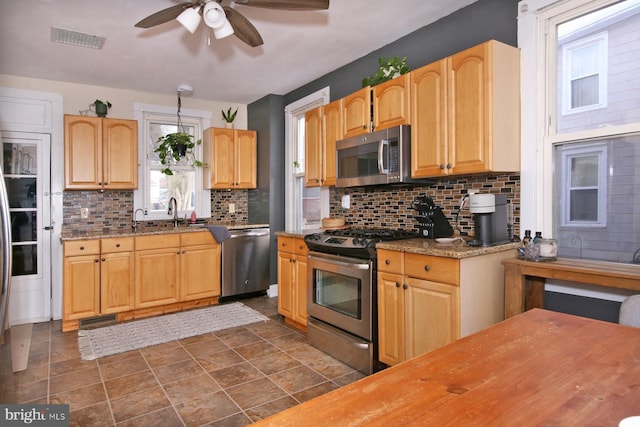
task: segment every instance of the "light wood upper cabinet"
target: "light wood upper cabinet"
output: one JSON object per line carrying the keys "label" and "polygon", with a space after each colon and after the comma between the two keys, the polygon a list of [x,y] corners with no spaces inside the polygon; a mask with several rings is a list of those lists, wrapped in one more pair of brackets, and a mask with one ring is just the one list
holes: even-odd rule
{"label": "light wood upper cabinet", "polygon": [[204,161],[208,164],[203,168],[205,187],[211,189],[249,189],[256,188],[257,180],[257,136],[255,131],[249,130],[238,130],[222,128],[209,128],[204,133],[203,141],[204,155]]}
{"label": "light wood upper cabinet", "polygon": [[520,146],[519,49],[491,40],[411,72],[412,156],[412,177],[419,178],[450,174],[466,174],[484,172],[510,172],[519,170]]}
{"label": "light wood upper cabinet", "polygon": [[137,121],[131,120],[65,115],[64,119],[65,129],[65,190],[89,190],[94,189],[109,190],[136,189],[137,185],[138,150],[137,141]]}
{"label": "light wood upper cabinet", "polygon": [[336,184],[336,141],[342,138],[342,100],[338,100],[309,111],[305,115],[305,186],[309,187],[320,186],[331,186]]}
{"label": "light wood upper cabinet", "polygon": [[373,122],[374,130],[379,130],[399,125],[410,123],[410,117],[409,74],[405,74],[372,87],[373,103]]}
{"label": "light wood upper cabinet", "polygon": [[364,134],[370,132],[370,124],[371,116],[370,112],[371,100],[371,87],[367,86],[353,93],[346,96],[342,99],[343,104],[342,109],[343,138]]}

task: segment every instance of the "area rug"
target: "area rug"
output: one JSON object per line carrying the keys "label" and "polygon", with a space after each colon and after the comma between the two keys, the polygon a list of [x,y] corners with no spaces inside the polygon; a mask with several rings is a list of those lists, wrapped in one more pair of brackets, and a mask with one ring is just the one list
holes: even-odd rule
{"label": "area rug", "polygon": [[268,320],[267,317],[241,303],[232,303],[197,309],[119,324],[107,327],[78,331],[78,342],[82,360],[92,360],[102,357],[125,352],[184,338]]}

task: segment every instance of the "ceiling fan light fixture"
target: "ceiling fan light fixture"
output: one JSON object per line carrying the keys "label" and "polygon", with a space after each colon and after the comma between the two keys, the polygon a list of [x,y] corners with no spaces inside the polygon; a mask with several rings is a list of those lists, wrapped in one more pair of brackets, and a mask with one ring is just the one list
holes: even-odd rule
{"label": "ceiling fan light fixture", "polygon": [[230,23],[226,20],[222,27],[216,28],[213,29],[214,35],[216,39],[221,39],[229,36],[233,34],[234,34],[234,30]]}
{"label": "ceiling fan light fixture", "polygon": [[203,18],[206,25],[214,29],[222,27],[227,21],[225,13],[221,6],[215,1],[211,1],[204,4],[203,14]]}
{"label": "ceiling fan light fixture", "polygon": [[201,17],[199,13],[199,7],[196,9],[189,7],[179,14],[176,20],[179,22],[192,34],[196,31],[200,23]]}

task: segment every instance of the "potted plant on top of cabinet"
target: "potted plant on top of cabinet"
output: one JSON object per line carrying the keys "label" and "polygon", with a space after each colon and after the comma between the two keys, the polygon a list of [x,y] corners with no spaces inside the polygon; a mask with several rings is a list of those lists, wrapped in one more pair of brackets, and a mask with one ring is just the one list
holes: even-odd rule
{"label": "potted plant on top of cabinet", "polygon": [[230,107],[226,112],[223,109],[222,112],[221,110],[223,119],[226,123],[226,127],[229,128],[233,128],[233,122],[235,119],[238,111],[238,107],[232,112]]}
{"label": "potted plant on top of cabinet", "polygon": [[410,70],[406,63],[406,57],[401,58],[397,57],[387,58],[383,57],[379,58],[379,69],[374,75],[364,78],[362,82],[362,87],[373,86],[399,76],[408,73]]}
{"label": "potted plant on top of cabinet", "polygon": [[108,109],[112,107],[112,104],[108,101],[102,101],[98,99],[96,99],[91,105],[90,103],[90,107],[93,107],[95,112],[98,117],[106,117],[107,113],[108,113]]}

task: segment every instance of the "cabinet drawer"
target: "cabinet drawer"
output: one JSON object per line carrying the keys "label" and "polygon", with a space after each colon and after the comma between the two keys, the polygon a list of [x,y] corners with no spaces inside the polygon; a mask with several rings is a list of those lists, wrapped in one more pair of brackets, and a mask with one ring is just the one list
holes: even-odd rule
{"label": "cabinet drawer", "polygon": [[100,254],[100,240],[89,240],[69,241],[64,243],[64,256],[72,256],[87,255]]}
{"label": "cabinet drawer", "polygon": [[405,275],[408,276],[427,280],[455,285],[459,284],[459,259],[422,255],[409,253],[405,253],[404,261]]}
{"label": "cabinet drawer", "polygon": [[403,253],[399,251],[394,251],[388,250],[381,249],[377,250],[378,266],[378,270],[381,271],[397,274],[403,274]]}
{"label": "cabinet drawer", "polygon": [[124,238],[115,238],[101,239],[101,253],[109,253],[126,252],[130,252],[134,250],[134,237],[126,237]]}
{"label": "cabinet drawer", "polygon": [[296,241],[296,239],[292,237],[287,237],[279,236],[278,239],[278,251],[286,252],[291,253],[295,253]]}
{"label": "cabinet drawer", "polygon": [[307,246],[305,242],[302,238],[295,238],[294,240],[295,250],[295,254],[305,256],[305,258],[308,254],[308,250]]}
{"label": "cabinet drawer", "polygon": [[180,233],[174,233],[170,234],[153,235],[136,237],[135,238],[135,247],[136,251],[140,250],[159,249],[171,247],[180,247]]}
{"label": "cabinet drawer", "polygon": [[195,232],[181,233],[180,237],[181,241],[181,246],[206,245],[212,245],[217,243],[212,234],[208,231],[202,231],[200,232]]}

